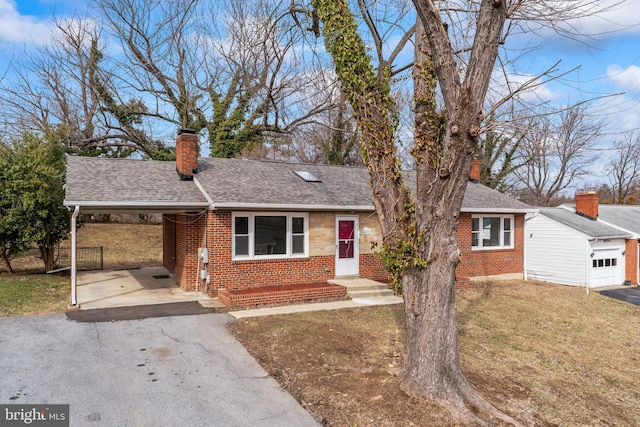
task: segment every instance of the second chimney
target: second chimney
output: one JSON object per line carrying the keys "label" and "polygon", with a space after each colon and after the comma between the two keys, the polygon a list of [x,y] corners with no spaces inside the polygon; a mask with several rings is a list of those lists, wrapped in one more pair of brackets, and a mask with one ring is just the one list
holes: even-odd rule
{"label": "second chimney", "polygon": [[197,165],[198,149],[197,145],[198,139],[194,130],[190,129],[182,129],[178,131],[178,137],[176,141],[176,169],[178,174],[182,180],[193,180],[193,174],[197,173]]}
{"label": "second chimney", "polygon": [[578,192],[575,197],[576,203],[576,213],[592,220],[596,220],[598,216],[598,209],[599,199],[598,194],[594,191],[590,191],[586,192]]}
{"label": "second chimney", "polygon": [[475,183],[480,182],[481,172],[480,160],[476,158],[474,158],[472,166],[469,177],[469,180]]}

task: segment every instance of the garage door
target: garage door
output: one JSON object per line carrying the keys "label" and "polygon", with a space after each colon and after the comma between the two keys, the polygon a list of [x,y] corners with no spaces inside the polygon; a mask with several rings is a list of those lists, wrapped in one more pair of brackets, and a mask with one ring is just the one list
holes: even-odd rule
{"label": "garage door", "polygon": [[591,279],[590,287],[596,287],[620,285],[624,282],[624,259],[622,253],[616,249],[614,250],[595,250],[592,258]]}

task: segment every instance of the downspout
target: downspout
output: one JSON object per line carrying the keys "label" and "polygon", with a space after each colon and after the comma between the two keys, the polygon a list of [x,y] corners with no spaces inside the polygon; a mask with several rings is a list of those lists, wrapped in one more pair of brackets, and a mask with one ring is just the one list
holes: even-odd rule
{"label": "downspout", "polygon": [[[538,212],[534,212],[531,216],[525,214],[523,224],[523,278],[525,281],[528,280],[527,267],[528,262],[527,261],[527,250],[526,252],[527,245],[526,243],[527,239],[526,234],[527,236],[527,230],[526,223],[530,220],[535,218],[538,216]],[[514,238],[515,240],[515,235]]]}
{"label": "downspout", "polygon": [[[208,290],[211,278],[207,270],[209,261],[208,246],[208,229],[209,215],[210,211],[216,210],[213,200],[205,190],[195,175],[192,180],[201,193],[206,199],[209,204],[208,210],[205,219],[205,227],[203,239],[204,241],[202,247],[206,254],[204,258],[199,252],[198,257],[197,278],[196,287],[196,292],[198,291],[198,287],[200,280],[205,279],[205,295],[208,295]],[[202,257],[202,269],[205,273],[203,279],[201,276],[200,263]]]}
{"label": "downspout", "polygon": [[77,306],[77,277],[76,273],[77,267],[76,253],[77,239],[76,237],[77,233],[77,218],[80,210],[80,206],[76,205],[72,214],[71,219],[71,287],[71,306]]}
{"label": "downspout", "polygon": [[197,271],[196,281],[195,292],[197,293],[199,289],[200,275],[200,268],[201,252],[201,248],[198,249],[197,260],[197,264],[196,273]]}
{"label": "downspout", "polygon": [[588,262],[586,263],[587,273],[586,294],[589,295],[591,277],[592,267],[592,263],[593,257],[590,255],[595,252],[591,244],[592,243],[598,242],[598,238],[593,238],[595,239],[588,240],[587,249],[587,260]]}

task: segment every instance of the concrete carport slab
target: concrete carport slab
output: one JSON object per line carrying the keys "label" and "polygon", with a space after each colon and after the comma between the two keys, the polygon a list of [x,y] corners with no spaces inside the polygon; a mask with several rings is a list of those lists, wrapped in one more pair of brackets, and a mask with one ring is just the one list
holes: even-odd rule
{"label": "concrete carport slab", "polygon": [[70,404],[70,426],[314,426],[318,423],[259,366],[240,344],[227,332],[226,325],[232,318],[225,314],[210,314],[153,318],[102,323],[80,323],[68,320],[64,314],[0,319],[0,402],[4,404]]}
{"label": "concrete carport slab", "polygon": [[176,302],[199,301],[212,300],[201,292],[187,292],[181,289],[176,283],[175,275],[171,274],[162,266],[153,266],[127,270],[111,270],[78,272],[78,302],[80,310],[101,309],[106,308],[161,304]]}

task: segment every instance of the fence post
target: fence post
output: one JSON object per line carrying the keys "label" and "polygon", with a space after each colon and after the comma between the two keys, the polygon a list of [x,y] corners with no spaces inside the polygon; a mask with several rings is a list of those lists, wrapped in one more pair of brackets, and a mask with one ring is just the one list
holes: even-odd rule
{"label": "fence post", "polygon": [[100,258],[100,270],[102,270],[104,269],[103,256],[103,246],[100,246],[100,252],[99,250]]}

